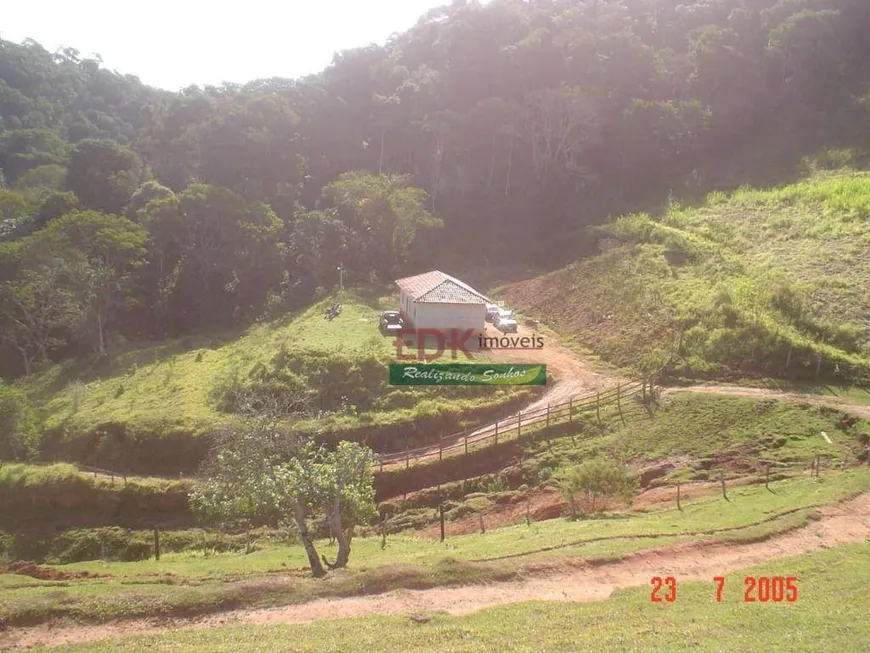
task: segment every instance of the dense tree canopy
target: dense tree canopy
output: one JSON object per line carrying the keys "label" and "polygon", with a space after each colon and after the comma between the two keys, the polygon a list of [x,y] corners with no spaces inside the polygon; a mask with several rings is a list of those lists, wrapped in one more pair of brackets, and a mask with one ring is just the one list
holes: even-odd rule
{"label": "dense tree canopy", "polygon": [[[298,80],[271,79],[170,93],[146,87],[137,78],[112,72],[70,48],[52,54],[35,42],[0,42],[0,324],[3,372],[18,373],[74,347],[104,351],[112,336],[156,337],[248,321],[277,300],[292,308],[329,284],[339,263],[356,282],[385,281],[438,260],[553,262],[579,254],[584,227],[616,213],[678,193],[752,181],[750,175],[781,168],[783,159],[835,141],[866,139],[870,93],[870,5],[864,0],[494,0],[454,4],[430,11],[411,29],[385,43],[341,52],[322,73]],[[85,225],[133,258],[109,264],[67,231]],[[21,258],[34,248],[43,253],[32,260]]]}

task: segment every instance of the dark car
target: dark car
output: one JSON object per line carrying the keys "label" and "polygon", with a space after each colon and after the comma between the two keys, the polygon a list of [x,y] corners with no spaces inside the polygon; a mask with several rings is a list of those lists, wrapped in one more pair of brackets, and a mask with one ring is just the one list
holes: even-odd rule
{"label": "dark car", "polygon": [[379,331],[385,336],[392,334],[395,334],[405,328],[404,322],[399,312],[397,311],[386,311],[382,313],[379,323]]}

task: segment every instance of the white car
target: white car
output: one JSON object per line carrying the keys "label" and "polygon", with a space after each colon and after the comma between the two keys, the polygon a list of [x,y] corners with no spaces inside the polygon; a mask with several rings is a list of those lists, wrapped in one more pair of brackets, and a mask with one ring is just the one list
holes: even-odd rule
{"label": "white car", "polygon": [[512,311],[508,309],[500,308],[493,321],[495,327],[504,333],[516,333],[518,329],[518,326]]}

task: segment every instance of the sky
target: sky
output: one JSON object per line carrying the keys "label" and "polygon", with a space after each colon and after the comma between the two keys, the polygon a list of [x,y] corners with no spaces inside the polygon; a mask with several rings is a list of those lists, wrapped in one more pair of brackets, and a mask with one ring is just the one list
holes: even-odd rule
{"label": "sky", "polygon": [[258,78],[279,77],[295,78],[322,70],[331,62],[334,52],[373,43],[383,44],[392,33],[410,28],[431,8],[447,4],[450,0],[270,0],[242,0],[207,2],[200,0],[155,0],[132,4],[100,0],[43,0],[39,2],[3,0],[0,38],[17,43],[31,37],[52,53],[61,47],[73,47],[85,58],[99,53],[106,68],[139,77],[145,84],[174,91],[193,84],[216,85],[226,82],[244,83]]}

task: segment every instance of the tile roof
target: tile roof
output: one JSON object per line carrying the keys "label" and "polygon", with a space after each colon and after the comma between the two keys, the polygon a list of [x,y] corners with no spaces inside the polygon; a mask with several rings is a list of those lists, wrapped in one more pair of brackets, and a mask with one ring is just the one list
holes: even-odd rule
{"label": "tile roof", "polygon": [[490,300],[470,286],[451,276],[437,270],[422,274],[397,280],[396,282],[400,289],[417,302],[432,303],[454,303],[475,304],[488,303]]}

